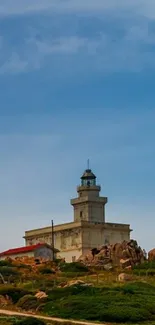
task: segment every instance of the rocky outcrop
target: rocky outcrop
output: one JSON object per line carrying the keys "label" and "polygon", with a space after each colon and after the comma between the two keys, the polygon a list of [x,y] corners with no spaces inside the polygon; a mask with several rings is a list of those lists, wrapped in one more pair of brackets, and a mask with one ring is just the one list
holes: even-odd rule
{"label": "rocky outcrop", "polygon": [[148,252],[148,260],[151,261],[155,261],[155,248],[151,250]]}
{"label": "rocky outcrop", "polygon": [[106,269],[110,269],[115,266],[121,266],[123,269],[128,268],[128,269],[135,265],[139,264],[144,262],[146,258],[146,254],[144,250],[143,251],[139,245],[138,247],[137,241],[133,240],[128,241],[130,242],[124,241],[121,243],[117,243],[113,245],[108,245],[110,246],[105,245],[101,247],[98,249],[95,248],[91,250],[88,254],[81,256],[78,260],[88,266],[102,266]]}

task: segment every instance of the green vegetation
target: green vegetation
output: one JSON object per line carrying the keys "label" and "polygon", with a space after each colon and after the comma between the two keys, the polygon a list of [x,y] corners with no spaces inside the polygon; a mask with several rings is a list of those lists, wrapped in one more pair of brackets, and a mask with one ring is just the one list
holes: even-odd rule
{"label": "green vegetation", "polygon": [[[10,308],[37,312],[45,315],[67,319],[83,320],[115,324],[128,324],[133,325],[140,324],[155,325],[155,262],[145,262],[139,266],[135,266],[131,272],[134,281],[123,284],[118,282],[117,277],[121,270],[116,270],[110,271],[90,269],[82,264],[77,262],[73,263],[64,263],[57,261],[60,271],[51,262],[37,266],[30,266],[22,264],[14,264],[9,261],[0,261],[0,271],[4,277],[10,279],[10,275],[15,279],[14,284],[0,285],[0,296],[9,297],[13,304]],[[9,317],[6,322],[4,318],[0,317],[0,325],[34,325],[41,325],[45,323],[34,323],[39,320],[33,319],[33,324],[31,318],[27,319],[20,319],[16,317]],[[84,285],[64,286],[70,279],[75,280],[80,279],[87,283],[91,282],[93,286]],[[35,297],[36,291],[44,291],[48,296],[48,298],[38,299]],[[58,287],[61,284],[64,288]]]}
{"label": "green vegetation", "polygon": [[155,276],[155,261],[150,262],[146,261],[145,263],[135,266],[134,265],[133,272],[135,274],[141,276]]}
{"label": "green vegetation", "polygon": [[145,269],[155,269],[155,261],[152,261],[148,262],[150,261],[145,261],[144,263],[137,265],[135,265],[133,269],[140,269],[138,270]]}
{"label": "green vegetation", "polygon": [[155,287],[144,283],[133,283],[131,284],[126,284],[122,286],[97,288],[75,286],[74,288],[55,289],[49,296],[49,300],[44,307],[44,312],[49,315],[63,318],[94,321],[107,322],[114,322],[118,323],[125,322],[132,322],[130,323],[138,322],[155,320]]}
{"label": "green vegetation", "polygon": [[30,318],[27,318],[18,322],[18,325],[45,325],[45,322],[41,320],[37,319],[33,317],[28,317]]}
{"label": "green vegetation", "polygon": [[10,260],[1,260],[0,263],[0,267],[3,266],[12,266],[12,261]]}
{"label": "green vegetation", "polygon": [[77,262],[72,262],[74,263],[60,263],[60,270],[63,272],[89,272],[89,270],[86,266],[82,264]]}
{"label": "green vegetation", "polygon": [[49,298],[38,300],[34,297],[35,290],[34,292],[17,287],[5,286],[1,286],[0,291],[0,295],[9,296],[12,300],[16,307],[25,310],[32,310],[41,312],[49,316],[71,319],[105,322],[118,323],[139,323],[155,321],[155,286],[148,283],[140,282],[127,283],[122,285],[115,282],[109,286],[95,287],[76,285],[70,287],[60,288],[56,287],[50,288],[46,287],[46,292]]}
{"label": "green vegetation", "polygon": [[0,319],[0,325],[46,325],[46,323],[44,321],[37,319],[33,317],[22,318],[14,317],[1,316]]}
{"label": "green vegetation", "polygon": [[5,276],[8,277],[11,275],[19,275],[19,273],[15,268],[8,266],[0,266],[0,272],[5,278]]}
{"label": "green vegetation", "polygon": [[30,294],[30,291],[28,291],[24,289],[18,288],[20,287],[15,287],[6,285],[2,285],[0,288],[0,295],[7,296],[11,299],[13,303],[17,303],[19,299],[28,294]]}
{"label": "green vegetation", "polygon": [[17,307],[21,308],[25,310],[35,310],[38,306],[38,302],[36,297],[32,295],[28,294],[29,295],[26,295],[20,298],[17,303]]}
{"label": "green vegetation", "polygon": [[46,274],[44,275],[49,274],[55,274],[55,273],[51,268],[47,267],[43,267],[39,269],[39,272],[42,274]]}

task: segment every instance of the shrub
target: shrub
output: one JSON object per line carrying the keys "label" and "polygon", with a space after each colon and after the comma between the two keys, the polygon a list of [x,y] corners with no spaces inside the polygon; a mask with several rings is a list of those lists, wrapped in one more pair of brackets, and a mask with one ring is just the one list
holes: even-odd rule
{"label": "shrub", "polygon": [[60,263],[60,270],[63,272],[89,272],[89,269],[83,264],[78,262],[75,262],[71,263]]}
{"label": "shrub", "polygon": [[52,290],[49,295],[48,300],[44,307],[44,312],[51,316],[65,318],[80,319],[92,321],[111,322],[125,322],[123,323],[132,322],[149,321],[155,319],[155,293],[154,286],[149,285],[146,283],[135,282],[135,283],[126,284],[122,286],[114,287],[92,288],[94,287],[71,287]]}
{"label": "shrub", "polygon": [[0,263],[0,267],[3,266],[12,266],[12,261],[8,259],[4,260],[1,260]]}
{"label": "shrub", "polygon": [[18,325],[45,325],[45,322],[39,319],[33,317],[29,317],[27,318],[22,320],[18,322]]}
{"label": "shrub", "polygon": [[20,269],[26,269],[31,271],[32,270],[32,266],[30,265],[24,264],[20,263],[22,264],[17,264],[16,266],[15,264],[13,265],[17,267],[15,268]]}
{"label": "shrub", "polygon": [[19,275],[19,273],[15,268],[7,266],[0,266],[0,273],[4,276]]}
{"label": "shrub", "polygon": [[51,268],[45,267],[41,268],[40,267],[39,272],[42,274],[55,274],[55,270],[54,272]]}
{"label": "shrub", "polygon": [[63,299],[65,296],[65,298],[69,296],[82,295],[87,296],[91,295],[95,294],[94,295],[98,292],[98,288],[88,287],[83,286],[79,285],[76,285],[74,286],[62,288],[54,288],[50,290],[46,290],[46,294],[47,293],[49,297],[48,296],[48,301],[54,301],[58,299]]}
{"label": "shrub", "polygon": [[134,270],[139,269],[137,270],[142,270],[155,269],[155,261],[147,261],[141,264],[137,265],[136,264],[133,268]]}
{"label": "shrub", "polygon": [[19,299],[18,304],[17,302],[17,306],[25,310],[29,310],[36,309],[38,305],[38,301],[36,297],[32,295],[28,294],[29,295],[26,295]]}
{"label": "shrub", "polygon": [[135,275],[144,276],[155,276],[155,269],[134,269],[133,272]]}
{"label": "shrub", "polygon": [[20,288],[16,288],[12,286],[3,286],[1,287],[0,288],[0,295],[6,296],[7,295],[10,299],[11,297],[11,299],[13,303],[17,303],[18,300],[25,295],[31,292],[28,291]]}

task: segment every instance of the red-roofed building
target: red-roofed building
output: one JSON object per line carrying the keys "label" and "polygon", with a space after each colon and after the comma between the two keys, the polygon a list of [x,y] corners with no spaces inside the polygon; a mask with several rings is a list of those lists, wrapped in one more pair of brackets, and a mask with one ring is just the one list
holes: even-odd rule
{"label": "red-roofed building", "polygon": [[[10,249],[1,253],[0,254],[0,260],[3,260],[7,258],[11,258],[14,259],[18,257],[33,257],[37,259],[38,258],[43,258],[51,260],[53,259],[53,250],[51,246],[45,243],[39,243],[35,245],[21,247],[12,249]],[[55,249],[54,252],[55,254],[59,251]]]}

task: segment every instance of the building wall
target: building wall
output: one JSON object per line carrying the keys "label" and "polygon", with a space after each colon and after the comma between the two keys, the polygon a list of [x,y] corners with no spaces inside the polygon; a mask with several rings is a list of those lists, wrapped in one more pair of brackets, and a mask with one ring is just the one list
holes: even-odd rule
{"label": "building wall", "polygon": [[16,259],[14,258],[21,257],[26,257],[43,258],[52,260],[53,258],[53,253],[52,249],[51,249],[47,247],[41,247],[33,251],[29,252],[28,252],[17,254],[3,255],[5,256],[0,257],[0,260],[5,260],[7,258]]}
{"label": "building wall", "polygon": [[101,247],[99,246],[103,245],[104,239],[103,225],[97,226],[97,228],[94,224],[92,228],[92,226],[86,227],[83,230],[82,237],[83,244],[82,246],[83,252],[84,254],[86,250],[87,251],[95,247]]}
{"label": "building wall", "polygon": [[121,226],[114,228],[115,224],[111,224],[106,230],[106,224],[102,224],[104,225],[88,225],[90,226],[84,228],[82,234],[82,248],[83,254],[93,248],[98,248],[106,244],[111,244],[120,243],[124,240],[130,240],[130,232],[128,226],[124,227],[124,230]]}
{"label": "building wall", "polygon": [[30,257],[34,257],[34,252],[29,252],[25,253],[16,254],[10,255],[12,254],[8,255],[5,255],[0,257],[0,260],[5,260],[7,258],[16,259],[14,258],[21,257],[26,257],[26,256]]}
{"label": "building wall", "polygon": [[[56,226],[54,228],[54,240],[55,248],[59,250],[59,253],[57,254],[63,258],[65,258],[66,262],[72,262],[76,255],[76,259],[89,250],[95,247],[97,248],[105,244],[114,244],[117,242],[121,242],[124,240],[130,240],[130,232],[129,225],[111,223],[93,224],[87,221],[83,221],[79,223],[72,223]],[[26,245],[34,244],[44,242],[51,244],[51,229],[50,227],[44,228],[26,232]]]}
{"label": "building wall", "polygon": [[[66,228],[61,227],[61,230],[57,231],[54,232],[54,247],[60,251],[61,252],[56,255],[60,255],[63,258],[65,258],[66,262],[72,262],[72,258],[75,256],[80,256],[82,252],[82,228],[77,226],[73,224],[73,226]],[[32,233],[30,230],[29,234],[27,231],[26,244],[27,245],[40,243],[42,242],[51,243],[51,231],[47,234],[44,229],[39,229],[41,230]],[[29,235],[30,232],[30,237]]]}
{"label": "building wall", "polygon": [[40,243],[46,243],[50,245],[52,244],[52,239],[51,234],[52,233],[46,234],[42,231],[40,231],[40,236],[39,234],[37,235],[33,235],[29,238],[25,240],[26,244],[26,246],[29,246],[34,245]]}
{"label": "building wall", "polygon": [[102,203],[98,202],[91,202],[93,203],[89,203],[89,218],[90,222],[97,222],[101,223],[105,221],[104,212],[104,205]]}
{"label": "building wall", "polygon": [[85,202],[81,202],[75,206],[74,207],[74,221],[77,222],[83,220],[87,221],[89,217],[89,208],[88,204],[85,203]]}
{"label": "building wall", "polygon": [[53,260],[53,252],[51,248],[45,247],[41,247],[37,249],[34,251],[34,257],[37,258],[42,258],[46,259]]}
{"label": "building wall", "polygon": [[105,206],[104,208],[105,203],[100,201],[100,200],[86,202],[82,202],[82,200],[79,200],[79,203],[75,205],[74,206],[74,221],[77,222],[83,221],[96,222],[102,223],[105,222]]}
{"label": "building wall", "polygon": [[78,248],[80,249],[77,249],[62,251],[59,253],[57,254],[59,254],[58,257],[61,256],[59,257],[64,258],[67,263],[75,262],[82,254],[82,248]]}
{"label": "building wall", "polygon": [[104,235],[104,244],[109,244],[107,243],[111,244],[120,243],[125,240],[129,241],[130,239],[130,233],[126,231],[120,230],[105,230]]}

